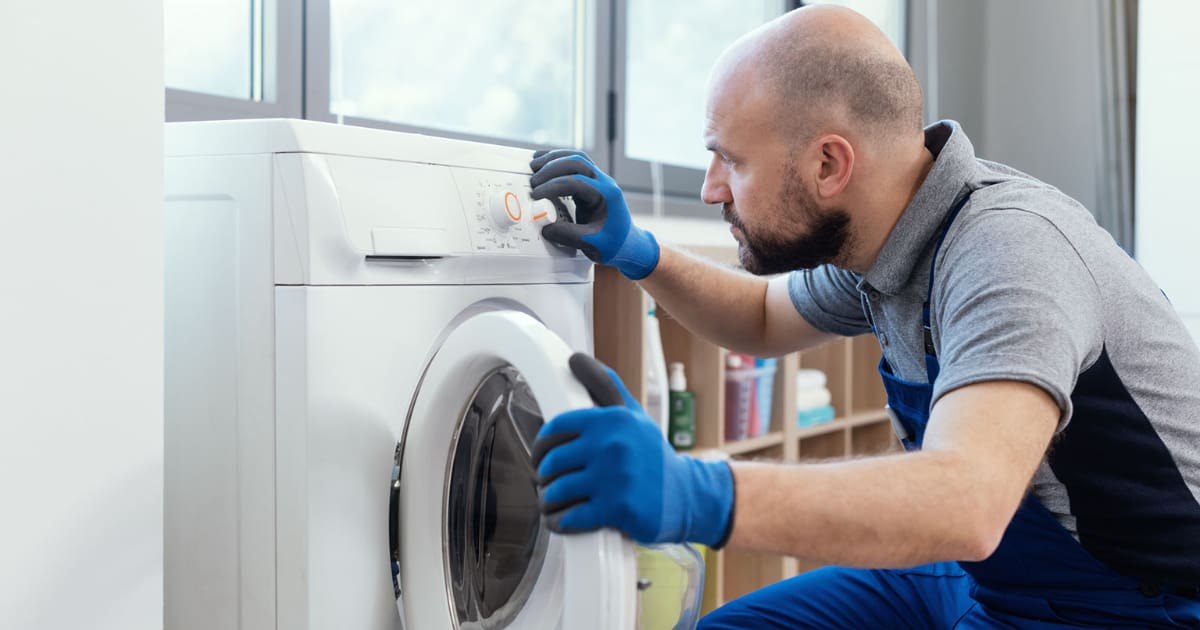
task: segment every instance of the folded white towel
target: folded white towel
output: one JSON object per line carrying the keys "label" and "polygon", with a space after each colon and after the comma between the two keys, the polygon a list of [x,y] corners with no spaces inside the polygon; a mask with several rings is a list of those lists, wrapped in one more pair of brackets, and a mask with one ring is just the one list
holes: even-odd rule
{"label": "folded white towel", "polygon": [[796,404],[797,410],[805,410],[830,404],[832,399],[830,390],[823,388],[816,389],[814,388],[799,390],[796,393]]}
{"label": "folded white towel", "polygon": [[796,390],[816,389],[825,387],[827,383],[827,379],[826,375],[823,371],[814,369],[798,369],[796,373]]}

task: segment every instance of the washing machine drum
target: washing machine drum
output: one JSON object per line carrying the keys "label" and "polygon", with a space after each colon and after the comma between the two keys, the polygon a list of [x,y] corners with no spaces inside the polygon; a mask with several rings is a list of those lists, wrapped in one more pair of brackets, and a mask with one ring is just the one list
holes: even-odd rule
{"label": "washing machine drum", "polygon": [[592,404],[585,390],[573,377],[567,364],[572,351],[563,341],[531,317],[513,312],[493,312],[473,316],[450,333],[428,366],[415,399],[404,440],[397,449],[392,516],[392,548],[398,607],[407,629],[523,629],[618,630],[636,627],[637,567],[633,544],[613,530],[566,536],[550,533],[540,522],[535,471],[530,460],[530,448],[544,418]]}

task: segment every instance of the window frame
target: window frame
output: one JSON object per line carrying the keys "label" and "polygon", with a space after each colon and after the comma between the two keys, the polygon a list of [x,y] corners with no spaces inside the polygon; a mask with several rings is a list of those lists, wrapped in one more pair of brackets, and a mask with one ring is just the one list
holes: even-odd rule
{"label": "window frame", "polygon": [[302,118],[304,114],[302,83],[303,79],[304,45],[302,36],[304,17],[302,4],[293,0],[261,0],[263,21],[261,60],[262,101],[223,96],[169,87],[165,89],[165,118],[166,122],[205,120],[259,118]]}
{"label": "window frame", "polygon": [[[264,101],[254,101],[166,88],[166,121],[283,117],[338,123],[339,117],[330,111],[331,28],[330,0],[261,0],[267,28],[263,32]],[[625,156],[625,118],[628,0],[587,0],[590,11],[590,34],[582,46],[590,50],[591,93],[583,115],[584,146],[579,147],[622,186],[631,209],[638,214],[655,214],[719,220],[719,212],[698,198],[706,174],[703,169],[661,164],[661,204],[655,209],[649,161]],[[560,147],[483,134],[467,133],[359,117],[341,116],[342,124],[517,146],[534,150]],[[904,6],[907,55],[923,80],[929,78],[923,54],[915,43],[925,41],[924,17],[936,0],[905,0]],[[786,12],[805,5],[804,0],[784,0],[781,9]],[[936,111],[936,99],[927,99],[926,109]]]}

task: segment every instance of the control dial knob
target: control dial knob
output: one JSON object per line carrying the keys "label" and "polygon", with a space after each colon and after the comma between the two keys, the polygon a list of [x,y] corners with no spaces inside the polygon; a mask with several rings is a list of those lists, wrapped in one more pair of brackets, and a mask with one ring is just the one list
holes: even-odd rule
{"label": "control dial knob", "polygon": [[543,227],[557,220],[557,211],[553,203],[548,199],[540,199],[532,201],[531,215],[530,219],[537,228]]}
{"label": "control dial knob", "polygon": [[503,231],[522,221],[525,217],[525,210],[516,193],[509,191],[500,191],[492,194],[489,201],[489,216],[496,227]]}

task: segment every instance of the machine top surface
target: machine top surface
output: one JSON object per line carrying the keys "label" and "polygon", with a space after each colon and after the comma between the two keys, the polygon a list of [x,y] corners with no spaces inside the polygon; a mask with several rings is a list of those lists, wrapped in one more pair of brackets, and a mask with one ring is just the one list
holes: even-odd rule
{"label": "machine top surface", "polygon": [[455,167],[529,173],[530,150],[499,145],[427,135],[295,119],[250,119],[244,120],[205,121],[166,123],[164,135],[165,156],[171,157],[279,153],[310,153],[351,156],[415,162]]}

